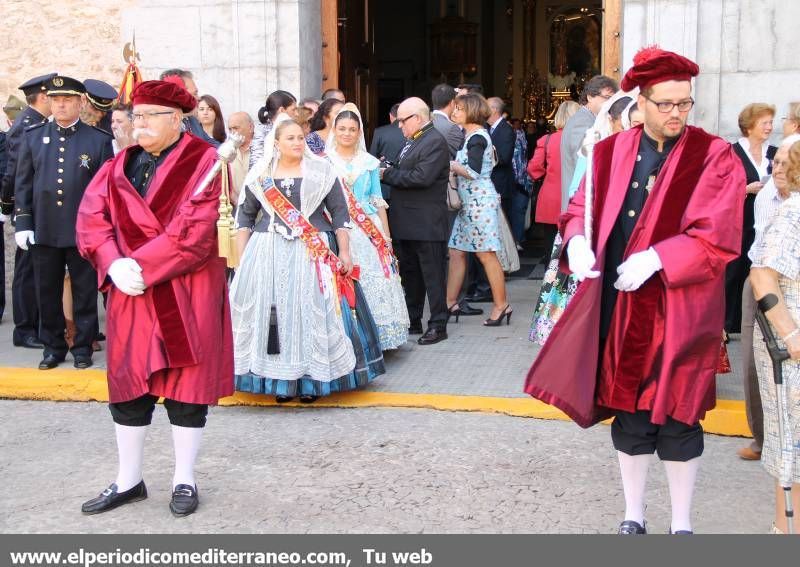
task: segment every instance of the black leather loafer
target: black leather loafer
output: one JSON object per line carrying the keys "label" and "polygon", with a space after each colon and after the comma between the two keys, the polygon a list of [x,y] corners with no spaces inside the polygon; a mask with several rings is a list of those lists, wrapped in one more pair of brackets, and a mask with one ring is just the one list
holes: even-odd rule
{"label": "black leather loafer", "polygon": [[408,332],[410,335],[423,334],[423,330],[421,322],[412,322],[408,328]]}
{"label": "black leather loafer", "polygon": [[435,344],[448,338],[447,332],[445,330],[431,327],[418,340],[418,344],[423,345],[428,345]]}
{"label": "black leather loafer", "polygon": [[199,502],[198,493],[196,487],[184,484],[178,484],[175,488],[172,494],[172,498],[169,507],[172,514],[177,517],[182,517],[191,514],[197,509]]}
{"label": "black leather loafer", "polygon": [[44,345],[37,337],[29,335],[25,337],[20,341],[15,340],[13,344],[19,347],[34,349],[43,349]]}
{"label": "black leather loafer", "polygon": [[39,364],[38,368],[41,370],[45,370],[52,369],[58,366],[64,359],[53,354],[46,354],[42,360]]}
{"label": "black leather loafer", "polygon": [[646,524],[647,523],[643,522],[644,525],[638,523],[638,522],[627,520],[620,523],[618,531],[618,535],[643,535],[647,534],[646,528]]}
{"label": "black leather loafer", "polygon": [[493,299],[491,293],[475,293],[477,294],[468,295],[463,299],[466,301],[472,303],[490,302],[494,300]]}
{"label": "black leather loafer", "polygon": [[148,495],[144,481],[142,480],[132,488],[123,492],[117,492],[117,486],[114,482],[98,496],[84,503],[81,508],[83,514],[90,515],[105,512],[126,504],[146,499]]}
{"label": "black leather loafer", "polygon": [[79,369],[83,369],[91,367],[93,363],[91,356],[85,355],[74,355],[74,367]]}

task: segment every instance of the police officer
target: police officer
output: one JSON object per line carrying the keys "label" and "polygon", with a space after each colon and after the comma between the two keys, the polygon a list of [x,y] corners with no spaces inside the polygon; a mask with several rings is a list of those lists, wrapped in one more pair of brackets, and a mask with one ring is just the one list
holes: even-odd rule
{"label": "police officer", "polygon": [[109,84],[99,80],[93,79],[85,79],[84,84],[86,90],[85,97],[85,102],[81,117],[83,121],[100,129],[112,136],[111,123],[111,114],[112,108],[118,96],[117,91]]}
{"label": "police officer", "polygon": [[79,120],[85,87],[80,81],[64,76],[55,76],[49,82],[47,91],[54,121],[26,130],[17,159],[15,215],[17,219],[15,236],[18,246],[31,249],[41,323],[39,335],[45,350],[39,369],[52,369],[65,360],[68,348],[65,339],[65,322],[62,299],[65,273],[64,266],[68,267],[72,284],[73,308],[76,333],[71,350],[76,368],[86,368],[92,365],[92,343],[98,332],[97,291],[97,276],[90,264],[78,254],[75,239],[75,227],[78,207],[86,187],[103,163],[113,156],[110,135]]}
{"label": "police officer", "polygon": [[[46,92],[48,82],[55,77],[56,72],[32,78],[18,87],[25,95],[28,106],[22,110],[7,133],[7,164],[3,174],[0,192],[0,206],[3,215],[14,215],[15,183],[17,155],[25,130],[29,128],[46,122],[50,114],[50,102]],[[43,348],[42,344],[38,337],[39,327],[39,314],[36,298],[32,259],[29,251],[17,247],[15,254],[15,261],[12,288],[12,301],[14,325],[13,338],[13,345],[29,348]]]}

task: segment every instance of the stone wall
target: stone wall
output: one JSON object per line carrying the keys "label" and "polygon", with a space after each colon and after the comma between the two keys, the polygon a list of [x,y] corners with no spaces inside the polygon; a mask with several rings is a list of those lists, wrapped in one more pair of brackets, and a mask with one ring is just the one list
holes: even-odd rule
{"label": "stone wall", "polygon": [[769,102],[777,107],[774,133],[771,142],[777,143],[781,136],[781,117],[786,115],[789,102],[800,100],[797,86],[800,82],[800,61],[795,54],[796,36],[795,24],[800,16],[800,3],[782,0],[637,0],[624,0],[623,41],[623,69],[629,68],[635,53],[641,46],[657,43],[664,48],[679,52],[696,61],[702,70],[695,82],[695,98],[697,102],[693,115],[693,123],[733,141],[740,136],[737,120],[740,109],[752,102]]}
{"label": "stone wall", "polygon": [[319,95],[321,84],[321,37],[320,0],[116,0],[71,0],[59,3],[37,1],[3,0],[4,32],[0,38],[0,97],[4,103],[9,94],[22,95],[15,87],[30,77],[55,70],[79,79],[98,78],[117,86],[121,81],[125,63],[122,56],[123,47],[135,34],[144,79],[154,79],[166,68],[179,67],[193,71],[200,94],[213,94],[219,101],[226,117],[234,111],[247,110],[253,117],[268,93],[278,88],[289,90],[299,97]]}

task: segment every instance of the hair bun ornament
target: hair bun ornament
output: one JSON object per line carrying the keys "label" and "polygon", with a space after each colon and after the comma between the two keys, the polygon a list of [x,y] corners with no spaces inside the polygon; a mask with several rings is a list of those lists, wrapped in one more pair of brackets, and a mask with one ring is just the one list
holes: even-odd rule
{"label": "hair bun ornament", "polygon": [[633,58],[633,62],[634,66],[637,66],[647,62],[655,57],[664,53],[664,51],[656,44],[644,47],[637,52]]}

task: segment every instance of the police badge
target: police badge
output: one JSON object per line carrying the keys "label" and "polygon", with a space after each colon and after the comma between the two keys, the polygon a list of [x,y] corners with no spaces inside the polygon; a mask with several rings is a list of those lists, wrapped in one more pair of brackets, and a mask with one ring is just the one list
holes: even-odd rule
{"label": "police badge", "polygon": [[55,77],[52,82],[55,87],[62,87],[64,83],[63,79],[60,77]]}
{"label": "police badge", "polygon": [[42,138],[43,145],[44,144],[49,144],[50,142],[50,138],[47,136],[46,136]]}
{"label": "police badge", "polygon": [[80,166],[78,167],[84,167],[89,170],[89,166],[90,156],[87,154],[82,154],[80,157]]}

